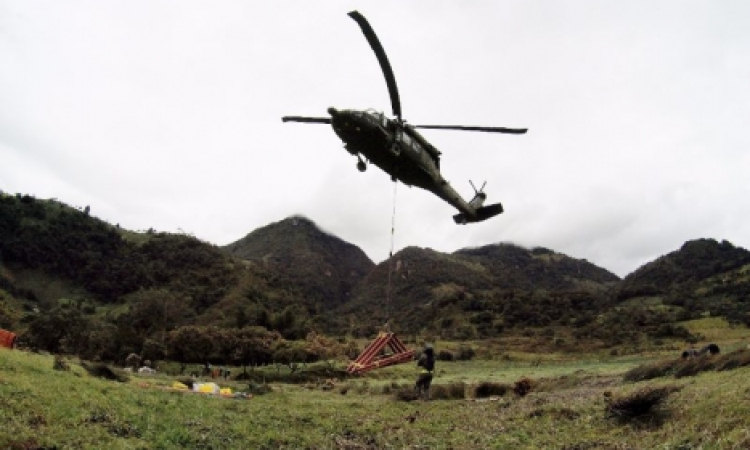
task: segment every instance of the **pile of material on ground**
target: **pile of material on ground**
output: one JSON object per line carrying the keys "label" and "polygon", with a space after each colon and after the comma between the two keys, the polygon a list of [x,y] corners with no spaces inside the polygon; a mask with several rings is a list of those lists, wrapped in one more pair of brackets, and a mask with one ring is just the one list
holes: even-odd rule
{"label": "pile of material on ground", "polygon": [[226,387],[222,388],[214,382],[190,382],[189,385],[180,381],[175,381],[171,387],[174,390],[178,391],[214,395],[230,398],[245,398],[250,399],[252,395],[242,392],[233,393],[231,388]]}

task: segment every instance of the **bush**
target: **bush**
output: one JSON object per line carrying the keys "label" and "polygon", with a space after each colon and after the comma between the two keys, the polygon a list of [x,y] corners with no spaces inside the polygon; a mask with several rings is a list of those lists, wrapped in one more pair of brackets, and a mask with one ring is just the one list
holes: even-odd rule
{"label": "bush", "polygon": [[91,364],[81,363],[82,367],[91,375],[100,378],[121,382],[127,382],[129,379],[129,377],[120,371],[112,368],[103,363]]}
{"label": "bush", "polygon": [[633,368],[624,374],[623,380],[627,382],[635,382],[647,380],[660,377],[668,376],[673,374],[675,370],[675,366],[679,364],[679,360],[668,360],[659,362],[646,364]]}
{"label": "bush", "polygon": [[449,351],[445,350],[440,350],[442,351],[439,351],[436,357],[437,360],[442,361],[454,361],[455,357],[454,358],[454,354]]}
{"label": "bush", "polygon": [[446,400],[455,399],[466,399],[465,384],[460,382],[445,385],[433,385],[430,389],[430,399],[442,399]]}
{"label": "bush", "polygon": [[619,397],[609,397],[606,402],[606,407],[605,409],[607,417],[617,418],[623,420],[633,419],[656,414],[658,411],[656,407],[661,406],[671,393],[677,391],[682,388],[675,386],[668,386],[664,387],[646,387],[627,395]]}
{"label": "bush", "polygon": [[513,390],[518,396],[522,397],[528,394],[532,389],[533,385],[533,381],[527,377],[523,377],[514,384]]}
{"label": "bush", "polygon": [[71,369],[70,368],[68,364],[63,357],[59,355],[55,355],[53,363],[53,368],[54,370],[63,371],[68,371]]}
{"label": "bush", "polygon": [[713,358],[705,357],[697,357],[682,363],[684,364],[677,365],[674,375],[676,378],[680,378],[688,376],[694,376],[702,372],[712,370],[716,368],[716,362]]}
{"label": "bush", "polygon": [[492,382],[482,382],[474,388],[474,394],[475,398],[485,398],[493,396],[503,396],[512,389],[509,385],[500,383]]}
{"label": "bush", "polygon": [[391,382],[390,384],[386,384],[382,386],[381,390],[382,394],[389,395],[400,390],[404,388],[396,382]]}
{"label": "bush", "polygon": [[740,350],[724,355],[707,355],[691,357],[684,357],[688,359],[678,360],[670,360],[642,365],[634,368],[625,373],[624,377],[624,381],[633,382],[641,381],[659,377],[672,376],[678,378],[697,375],[699,373],[713,370],[718,371],[729,370],[740,367],[746,366],[750,366],[750,350]]}
{"label": "bush", "polygon": [[740,350],[723,356],[717,364],[716,370],[720,371],[729,370],[740,367],[749,366],[750,364],[750,351],[746,350]]}
{"label": "bush", "polygon": [[463,345],[459,347],[458,352],[456,356],[456,360],[463,361],[470,360],[476,356],[476,353],[474,349],[468,346],[463,346]]}
{"label": "bush", "polygon": [[272,392],[272,388],[268,384],[264,383],[256,383],[251,381],[248,385],[247,392],[254,395],[263,395]]}
{"label": "bush", "polygon": [[418,400],[419,396],[418,392],[412,387],[405,387],[400,389],[395,392],[395,399],[399,401],[404,401],[408,402]]}

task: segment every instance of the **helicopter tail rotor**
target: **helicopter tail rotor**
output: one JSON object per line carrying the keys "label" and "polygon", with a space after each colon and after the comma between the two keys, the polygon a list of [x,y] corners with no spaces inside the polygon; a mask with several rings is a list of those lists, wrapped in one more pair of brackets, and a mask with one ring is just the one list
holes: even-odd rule
{"label": "helicopter tail rotor", "polygon": [[504,212],[501,203],[494,204],[477,208],[474,215],[469,215],[462,213],[453,216],[455,223],[461,225],[469,223],[474,223],[486,220]]}
{"label": "helicopter tail rotor", "polygon": [[472,214],[465,212],[453,216],[454,220],[457,224],[463,224],[479,222],[490,218],[502,213],[503,209],[502,205],[498,203],[486,206],[482,206],[487,198],[487,194],[483,191],[486,185],[486,181],[482,183],[481,187],[478,190],[470,179],[470,183],[474,191],[474,196],[468,205],[474,210]]}
{"label": "helicopter tail rotor", "polygon": [[469,223],[481,222],[497,215],[503,212],[503,205],[496,203],[492,205],[483,206],[486,199],[487,201],[487,194],[484,193],[484,187],[487,186],[486,180],[478,190],[473,181],[469,180],[469,183],[474,191],[474,196],[469,203],[469,206],[475,210],[473,214],[466,212],[453,216],[453,220],[460,225],[465,225]]}
{"label": "helicopter tail rotor", "polygon": [[477,189],[470,179],[470,183],[474,191],[475,195],[469,203],[469,205],[475,208],[481,208],[483,205],[488,195],[483,191],[486,184],[486,180],[478,191]]}

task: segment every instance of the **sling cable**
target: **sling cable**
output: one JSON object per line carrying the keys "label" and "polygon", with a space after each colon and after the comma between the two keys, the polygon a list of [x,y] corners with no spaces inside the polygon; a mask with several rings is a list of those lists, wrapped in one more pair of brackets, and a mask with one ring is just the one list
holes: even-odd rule
{"label": "sling cable", "polygon": [[[393,255],[395,235],[395,230],[397,187],[398,183],[394,181],[393,202],[389,259],[385,309],[386,315],[386,322],[382,330],[357,358],[348,365],[347,372],[354,374],[361,374],[379,368],[413,361],[415,352],[406,348],[402,341],[390,329],[390,306],[393,290]],[[390,354],[383,350],[387,347],[391,350]]]}

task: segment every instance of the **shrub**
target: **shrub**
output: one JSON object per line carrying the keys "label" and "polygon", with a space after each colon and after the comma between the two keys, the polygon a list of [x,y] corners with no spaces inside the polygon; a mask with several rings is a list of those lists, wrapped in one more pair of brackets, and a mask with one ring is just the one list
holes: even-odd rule
{"label": "shrub", "polygon": [[272,388],[268,384],[264,383],[256,383],[251,381],[248,385],[247,392],[254,395],[263,395],[272,392]]}
{"label": "shrub", "polygon": [[729,370],[736,368],[750,365],[750,351],[744,350],[740,350],[723,356],[717,364],[716,370],[720,371]]}
{"label": "shrub", "polygon": [[716,362],[713,358],[703,357],[696,357],[681,364],[677,365],[674,375],[676,378],[680,378],[688,376],[694,376],[702,372],[712,370],[716,367]]}
{"label": "shrub", "polygon": [[400,389],[395,392],[395,399],[399,401],[405,401],[407,402],[416,400],[420,397],[416,389],[409,387],[405,387]]}
{"label": "shrub", "polygon": [[661,406],[672,392],[678,391],[681,387],[673,386],[667,386],[663,387],[646,387],[627,395],[619,397],[611,397],[607,398],[605,411],[607,416],[624,420],[633,419],[656,414],[658,411],[656,407]]}
{"label": "shrub", "polygon": [[669,360],[660,362],[644,364],[634,368],[625,373],[623,377],[624,381],[629,382],[637,382],[670,375],[674,374],[675,366],[679,364],[679,361],[675,360]]}
{"label": "shrub", "polygon": [[493,396],[503,396],[512,389],[509,385],[500,383],[492,382],[480,382],[474,389],[474,394],[475,398],[485,398]]}
{"label": "shrub", "polygon": [[129,379],[129,377],[123,373],[110,367],[103,363],[91,364],[81,363],[82,367],[91,375],[100,378],[122,382],[127,382]]}
{"label": "shrub", "polygon": [[53,364],[53,368],[54,370],[63,371],[69,371],[70,369],[69,365],[68,364],[63,357],[59,355],[55,355]]}
{"label": "shrub", "polygon": [[456,360],[463,361],[470,360],[476,356],[476,353],[474,349],[468,346],[463,346],[463,345],[459,347],[458,352],[456,356]]}
{"label": "shrub", "polygon": [[430,399],[442,399],[446,400],[455,399],[466,399],[465,384],[460,382],[445,385],[433,385],[430,390]]}
{"label": "shrub", "polygon": [[356,394],[363,394],[368,393],[370,389],[369,384],[367,380],[365,380],[360,384],[356,385],[355,390]]}
{"label": "shrub", "polygon": [[533,381],[527,377],[523,377],[514,384],[513,390],[518,396],[522,397],[529,393],[532,389],[533,385]]}
{"label": "shrub", "polygon": [[439,351],[436,357],[437,360],[442,361],[452,361],[455,359],[454,354],[449,351],[445,350],[440,350],[442,351]]}

